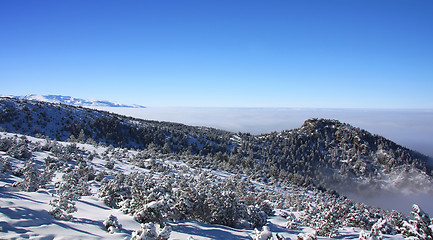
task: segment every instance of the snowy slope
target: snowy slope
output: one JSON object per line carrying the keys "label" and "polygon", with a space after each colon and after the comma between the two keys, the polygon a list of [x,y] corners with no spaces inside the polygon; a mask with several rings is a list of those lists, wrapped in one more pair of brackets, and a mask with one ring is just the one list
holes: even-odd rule
{"label": "snowy slope", "polygon": [[96,100],[92,99],[92,100],[76,98],[70,96],[54,95],[43,95],[29,94],[31,95],[17,96],[12,96],[12,97],[20,99],[32,100],[39,101],[54,103],[58,103],[76,106],[89,107],[112,107],[133,108],[145,108],[144,106],[133,104],[135,105],[127,105],[105,100]]}
{"label": "snowy slope", "polygon": [[[100,186],[110,182],[119,174],[139,174],[154,180],[158,187],[164,187],[164,179],[168,176],[179,180],[188,178],[191,183],[197,180],[208,182],[210,189],[216,183],[230,183],[236,175],[218,170],[193,168],[191,162],[168,155],[162,155],[156,159],[142,159],[146,152],[78,143],[60,142],[2,132],[0,137],[2,141],[0,155],[1,162],[0,193],[0,239],[129,239],[141,226],[134,218],[135,214],[125,213],[125,208],[119,209],[108,207],[99,193]],[[253,181],[247,188],[259,199],[266,196],[271,199],[275,214],[268,216],[265,225],[270,232],[260,232],[251,227],[237,228],[200,222],[192,219],[165,222],[172,228],[170,239],[265,239],[260,237],[270,233],[277,240],[277,235],[283,239],[295,239],[299,236],[315,235],[315,230],[311,227],[300,225],[291,229],[286,227],[290,221],[300,224],[303,215],[325,213],[329,207],[324,207],[333,195],[296,187],[283,187]],[[77,211],[72,213],[73,217],[70,221],[55,219],[49,212],[52,208],[49,202],[58,197],[58,182],[62,182],[62,176],[74,169],[82,169],[83,163],[91,169],[97,177],[102,172],[103,180],[95,178],[87,182],[90,189],[90,195],[80,197],[76,202]],[[43,175],[47,168],[47,162],[56,164],[56,171],[51,181],[34,192],[28,192],[17,188],[15,183],[25,180],[26,174],[22,170],[30,159],[34,161],[36,170]],[[359,227],[350,227],[341,225],[336,232],[339,239],[356,239],[362,231]],[[110,235],[102,223],[110,214],[116,216],[122,229]],[[16,156],[24,152],[13,147],[5,150],[5,139],[12,141],[18,146],[25,143],[31,155],[28,159]],[[375,209],[362,207],[344,199],[333,199],[343,205],[348,204],[350,209],[359,206],[363,209],[359,214],[364,214],[369,211],[379,213]],[[378,234],[388,239],[403,239],[401,235]],[[172,182],[174,195],[181,193],[177,182]],[[322,217],[311,216],[308,218],[317,219],[310,226],[316,226]],[[156,205],[156,202],[150,202],[147,206]],[[375,221],[375,215],[368,215]],[[337,218],[331,225],[337,225]],[[325,236],[318,239],[330,239]],[[277,200],[276,195],[283,196]],[[108,168],[109,162],[114,164]],[[283,201],[291,199],[287,204]]]}

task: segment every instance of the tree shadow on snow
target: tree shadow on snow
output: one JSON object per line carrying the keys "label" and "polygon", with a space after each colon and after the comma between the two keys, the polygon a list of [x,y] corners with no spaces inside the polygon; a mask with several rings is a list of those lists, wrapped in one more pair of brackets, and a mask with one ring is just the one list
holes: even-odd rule
{"label": "tree shadow on snow", "polygon": [[[107,232],[107,228],[104,226],[102,221],[97,221],[85,218],[74,218],[74,219],[70,221],[72,222],[81,224],[94,225],[98,227],[105,232]],[[123,228],[122,228],[120,232],[118,233],[123,233],[129,235],[130,235],[135,231]],[[86,233],[95,236],[99,236],[86,232],[87,231],[77,230],[79,231],[83,233]],[[76,230],[78,229],[74,229]]]}
{"label": "tree shadow on snow", "polygon": [[291,230],[281,226],[273,224],[274,223],[269,222],[265,225],[268,226],[270,231],[273,233],[283,233],[296,234],[296,235],[300,233],[302,231],[300,230]]}
{"label": "tree shadow on snow", "polygon": [[[54,219],[53,220],[53,224],[55,224],[63,228],[68,229],[74,230],[74,231],[89,235],[96,237],[101,237],[101,236],[91,233],[87,231],[76,228],[62,222],[63,221],[58,221]],[[97,221],[81,218],[77,219],[74,219],[70,221],[74,223],[86,224],[99,225],[103,227],[102,223],[101,223]]]}
{"label": "tree shadow on snow", "polygon": [[[171,225],[174,231],[190,235],[195,235],[209,238],[214,239],[220,239],[231,240],[240,239],[251,240],[250,236],[244,236],[240,235],[246,233],[243,231],[228,227],[219,225],[210,225],[201,223],[194,221],[188,221],[186,222],[182,221]],[[233,232],[239,232],[239,235],[233,234]]]}
{"label": "tree shadow on snow", "polygon": [[[12,184],[16,182],[17,181],[12,179],[9,177],[5,177],[3,174],[1,181],[9,184]],[[0,187],[0,188],[4,188],[5,187]]]}
{"label": "tree shadow on snow", "polygon": [[[57,225],[65,229],[68,229],[85,234],[97,237],[101,237],[94,234],[74,227],[62,221],[57,220],[52,217],[46,210],[35,210],[23,207],[19,207],[17,208],[0,208],[0,212],[6,216],[11,219],[18,220],[12,225],[4,221],[0,222],[0,226],[3,232],[8,231],[12,231],[18,234],[22,234],[27,232],[30,230],[23,229],[25,228],[34,227],[38,227],[42,225],[48,225],[52,224]],[[97,227],[103,228],[103,224],[100,222],[88,219],[81,219],[72,219],[71,223],[85,224],[89,224],[99,226]],[[51,236],[47,236],[49,240]],[[20,227],[25,227],[23,228],[19,228]]]}
{"label": "tree shadow on snow", "polygon": [[359,234],[341,234],[341,235],[333,238],[337,239],[359,239]]}
{"label": "tree shadow on snow", "polygon": [[101,221],[98,221],[85,218],[74,218],[71,222],[82,224],[93,225],[98,227],[102,230],[107,231],[107,230]]}
{"label": "tree shadow on snow", "polygon": [[0,191],[0,198],[20,199],[22,199],[30,201],[36,203],[44,204],[44,202],[38,201],[25,196],[25,195],[15,192],[10,192]]}
{"label": "tree shadow on snow", "polygon": [[20,227],[30,227],[50,224],[53,220],[52,217],[47,211],[43,210],[35,210],[23,207],[19,207],[15,208],[0,208],[0,213],[2,213],[11,219],[20,220],[15,223],[15,227],[19,226]]}
{"label": "tree shadow on snow", "polygon": [[14,232],[18,234],[23,234],[27,232],[29,232],[30,231],[23,228],[18,228],[12,225],[5,221],[0,221],[0,226],[1,232],[6,233],[10,232],[8,231]]}
{"label": "tree shadow on snow", "polygon": [[105,210],[110,210],[112,209],[107,207],[101,206],[96,204],[81,200],[77,200],[77,202],[80,202],[91,206]]}

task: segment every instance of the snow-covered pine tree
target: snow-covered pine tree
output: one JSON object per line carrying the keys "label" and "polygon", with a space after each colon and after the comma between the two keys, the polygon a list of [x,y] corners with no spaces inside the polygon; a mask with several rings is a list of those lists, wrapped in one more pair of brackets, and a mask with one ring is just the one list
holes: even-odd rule
{"label": "snow-covered pine tree", "polygon": [[118,208],[119,206],[118,204],[122,201],[126,199],[130,199],[131,197],[131,190],[129,186],[127,186],[126,181],[126,175],[120,172],[112,179],[112,180],[107,183],[104,183],[99,189],[99,197],[103,199],[106,205],[113,208]]}
{"label": "snow-covered pine tree", "polygon": [[119,224],[117,217],[111,214],[107,217],[107,218],[103,223],[103,224],[108,231],[108,232],[112,234],[116,232],[120,232],[122,228],[122,226],[123,225]]}
{"label": "snow-covered pine tree", "polygon": [[372,227],[372,231],[374,231],[378,233],[385,234],[395,234],[395,231],[388,222],[388,220],[386,219],[382,219],[381,217]]}
{"label": "snow-covered pine tree", "polygon": [[247,207],[248,221],[250,223],[251,227],[259,227],[265,225],[267,221],[267,217],[266,213],[265,213],[257,207],[252,205],[251,205]]}
{"label": "snow-covered pine tree", "polygon": [[40,183],[40,174],[37,170],[33,159],[28,159],[30,160],[27,160],[22,170],[22,172],[24,176],[24,180],[15,184],[19,189],[26,191],[33,192],[37,190],[38,190]]}
{"label": "snow-covered pine tree", "polygon": [[293,213],[289,213],[286,218],[289,221],[286,224],[286,228],[291,229],[298,229],[300,223],[297,218]]}
{"label": "snow-covered pine tree", "polygon": [[304,232],[297,235],[297,240],[317,240],[317,237],[315,232]]}
{"label": "snow-covered pine tree", "polygon": [[136,221],[142,223],[155,222],[161,224],[159,225],[164,225],[165,219],[164,215],[166,215],[165,213],[167,209],[166,208],[167,206],[164,200],[159,200],[161,201],[156,201],[148,203],[144,207],[141,211],[137,211],[134,213],[134,217]]}
{"label": "snow-covered pine tree", "polygon": [[404,221],[403,220],[403,225],[401,231],[403,236],[406,237],[413,237],[417,238],[421,240],[432,240],[433,238],[433,226],[432,221],[429,217],[428,214],[423,211],[417,204],[413,204],[412,209],[413,207],[413,211],[410,213],[413,215],[414,219],[409,221],[410,222]]}
{"label": "snow-covered pine tree", "polygon": [[141,224],[141,225],[140,229],[132,233],[131,240],[166,240],[170,237],[171,233],[171,228],[168,224],[158,232],[154,224],[152,223],[144,223],[146,224]]}
{"label": "snow-covered pine tree", "polygon": [[273,239],[272,233],[269,228],[268,226],[263,226],[262,231],[257,230],[257,228],[254,229],[254,233],[253,240],[269,240]]}
{"label": "snow-covered pine tree", "polygon": [[31,150],[30,152],[27,142],[27,140],[24,136],[23,138],[18,140],[17,142],[13,142],[11,146],[8,148],[7,153],[10,156],[19,159],[29,159],[31,156]]}
{"label": "snow-covered pine tree", "polygon": [[77,172],[77,170],[72,171],[64,174],[63,177],[63,181],[58,183],[57,192],[58,198],[52,200],[50,203],[53,207],[49,212],[57,219],[66,220],[72,219],[72,215],[69,214],[77,211],[75,205],[75,201],[79,199],[81,196],[91,194],[86,180],[81,178]]}
{"label": "snow-covered pine tree", "polygon": [[10,169],[11,171],[11,167],[12,167],[7,158],[0,157],[0,173],[9,171]]}
{"label": "snow-covered pine tree", "polygon": [[364,231],[361,231],[358,239],[361,240],[382,240],[382,236],[380,236],[377,232],[373,231],[374,230],[368,232],[363,230]]}
{"label": "snow-covered pine tree", "polygon": [[78,198],[78,195],[74,192],[69,189],[65,188],[64,186],[60,186],[57,191],[58,198],[53,199],[50,203],[53,207],[49,212],[54,218],[61,220],[68,220],[72,219],[72,215],[69,215],[72,213],[77,211],[77,208],[75,206],[75,200],[79,199]]}

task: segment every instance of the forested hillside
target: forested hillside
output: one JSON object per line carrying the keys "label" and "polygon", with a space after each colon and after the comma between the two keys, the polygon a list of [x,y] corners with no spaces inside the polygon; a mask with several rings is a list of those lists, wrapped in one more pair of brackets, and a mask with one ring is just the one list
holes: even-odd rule
{"label": "forested hillside", "polygon": [[196,165],[226,170],[236,173],[246,173],[257,179],[274,182],[289,182],[306,186],[311,184],[340,191],[345,186],[355,190],[370,187],[381,189],[406,188],[412,191],[430,191],[432,170],[428,157],[403,147],[382,137],[334,120],[320,119],[308,119],[300,128],[260,135],[253,135],[245,133],[233,133],[206,127],[195,127],[174,123],[142,120],[106,112],[73,106],[7,98],[0,98],[0,125],[5,131],[37,136],[44,136],[60,141],[70,141],[94,143],[138,149],[147,149],[154,153],[183,155]]}

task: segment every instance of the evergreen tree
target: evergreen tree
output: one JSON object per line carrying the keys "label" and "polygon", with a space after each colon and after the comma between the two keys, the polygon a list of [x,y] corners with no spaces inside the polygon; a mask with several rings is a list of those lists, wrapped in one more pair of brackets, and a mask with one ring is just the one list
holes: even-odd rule
{"label": "evergreen tree", "polygon": [[78,172],[74,170],[70,172],[63,175],[63,181],[59,182],[56,190],[57,198],[52,200],[50,203],[53,207],[50,211],[50,214],[57,219],[66,220],[72,219],[72,213],[78,210],[75,206],[75,201],[79,199],[81,196],[90,194],[90,191],[87,182],[76,173]]}
{"label": "evergreen tree", "polygon": [[401,230],[404,237],[413,237],[424,240],[432,240],[433,238],[433,226],[432,221],[429,217],[418,205],[414,204],[413,205],[413,211],[410,213],[413,215],[414,219],[409,221],[410,222],[404,221],[403,220],[403,225]]}
{"label": "evergreen tree", "polygon": [[28,159],[30,160],[27,160],[22,170],[23,176],[24,174],[24,179],[23,181],[16,184],[17,187],[25,191],[34,192],[38,190],[41,181],[40,177],[40,173],[37,170],[33,159]]}
{"label": "evergreen tree", "polygon": [[120,225],[116,216],[110,214],[107,218],[103,223],[104,227],[106,228],[108,232],[112,234],[116,232],[120,232],[122,228],[122,227],[121,223]]}

